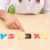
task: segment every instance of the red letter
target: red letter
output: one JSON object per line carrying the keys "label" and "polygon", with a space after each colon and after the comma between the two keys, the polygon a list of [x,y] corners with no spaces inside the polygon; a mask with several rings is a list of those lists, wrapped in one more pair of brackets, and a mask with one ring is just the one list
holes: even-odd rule
{"label": "red letter", "polygon": [[14,39],[14,34],[9,34],[8,40],[9,39]]}
{"label": "red letter", "polygon": [[34,34],[34,38],[37,39],[35,38],[40,38],[39,34]]}

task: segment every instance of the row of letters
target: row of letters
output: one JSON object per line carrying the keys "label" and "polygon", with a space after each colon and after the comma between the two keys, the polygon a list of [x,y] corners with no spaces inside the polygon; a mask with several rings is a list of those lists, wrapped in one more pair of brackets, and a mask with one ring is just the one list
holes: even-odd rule
{"label": "row of letters", "polygon": [[4,33],[0,33],[0,39],[6,39],[4,38],[11,39],[15,39],[13,38],[22,39],[29,39],[33,38],[34,39],[38,39],[43,38],[44,39],[48,39],[48,35],[44,33],[43,35],[42,33],[42,37],[39,33],[30,34],[32,33],[25,33],[24,36],[21,34],[16,34],[10,33],[8,34]]}

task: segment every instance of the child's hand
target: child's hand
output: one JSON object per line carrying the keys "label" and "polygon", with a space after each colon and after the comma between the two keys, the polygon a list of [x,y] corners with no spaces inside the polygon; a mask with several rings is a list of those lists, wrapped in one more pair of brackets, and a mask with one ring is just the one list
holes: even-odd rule
{"label": "child's hand", "polygon": [[19,29],[23,31],[24,31],[24,30],[21,25],[18,19],[13,15],[9,15],[11,14],[7,15],[4,17],[4,18],[6,26],[11,29]]}

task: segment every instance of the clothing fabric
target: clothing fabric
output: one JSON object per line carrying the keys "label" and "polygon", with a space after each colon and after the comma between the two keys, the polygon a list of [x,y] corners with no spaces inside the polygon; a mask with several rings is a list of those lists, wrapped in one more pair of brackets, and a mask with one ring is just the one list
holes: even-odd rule
{"label": "clothing fabric", "polygon": [[[24,14],[28,13],[39,14],[40,11],[42,7],[42,4],[37,2],[35,1],[37,0],[29,0],[31,1],[27,0],[21,0],[21,2],[18,0],[12,0],[13,1],[12,5],[13,4],[16,10],[16,13],[20,13]],[[11,0],[0,0],[0,10],[4,10],[7,11],[9,7],[9,5],[11,1]],[[44,11],[46,14],[50,14],[50,0],[44,0]]]}

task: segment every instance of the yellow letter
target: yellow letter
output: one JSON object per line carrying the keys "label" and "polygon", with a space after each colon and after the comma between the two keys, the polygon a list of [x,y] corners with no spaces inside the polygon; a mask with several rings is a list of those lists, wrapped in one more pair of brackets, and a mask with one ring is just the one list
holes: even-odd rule
{"label": "yellow letter", "polygon": [[44,39],[48,39],[48,35],[44,33],[43,36]]}
{"label": "yellow letter", "polygon": [[19,40],[23,40],[24,39],[23,35],[19,34],[17,34],[17,39]]}

